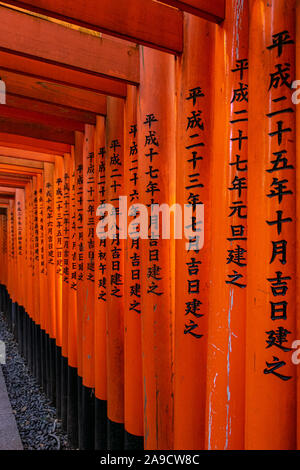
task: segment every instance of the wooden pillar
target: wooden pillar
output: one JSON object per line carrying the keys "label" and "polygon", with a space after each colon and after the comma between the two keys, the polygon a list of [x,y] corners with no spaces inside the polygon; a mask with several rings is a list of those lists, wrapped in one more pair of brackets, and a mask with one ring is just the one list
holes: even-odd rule
{"label": "wooden pillar", "polygon": [[63,279],[62,286],[62,354],[63,358],[67,358],[68,354],[68,341],[69,337],[68,333],[69,319],[68,320],[69,312],[69,273],[70,269],[69,262],[70,257],[69,256],[71,248],[70,231],[70,204],[71,182],[71,154],[64,154],[63,165],[64,163],[63,172],[63,199],[62,222],[62,281]]}
{"label": "wooden pillar", "polygon": [[56,322],[56,344],[60,349],[62,345],[62,289],[63,267],[63,157],[57,156],[56,158],[54,170],[54,203],[55,225],[55,248],[56,282],[55,294],[56,302],[55,300]]}
{"label": "wooden pillar", "polygon": [[[124,308],[124,362],[125,408],[125,429],[128,434],[126,448],[130,448],[134,446],[142,445],[141,440],[137,438],[143,436],[143,398],[142,365],[141,324],[141,289],[140,264],[140,239],[131,239],[129,233],[125,243],[125,263],[126,267],[125,271]],[[127,86],[127,96],[125,104],[125,120],[124,135],[125,141],[124,178],[125,190],[124,194],[127,198],[128,210],[131,205],[134,214],[134,204],[139,202],[138,181],[139,176],[138,172],[137,121],[137,87]],[[134,218],[134,216],[128,218],[128,225]]]}
{"label": "wooden pillar", "polygon": [[77,263],[77,348],[78,370],[78,376],[82,378],[82,320],[84,296],[83,281],[83,253],[84,249],[83,242],[83,162],[82,157],[83,153],[83,133],[79,132],[75,132],[75,145],[74,149],[75,165],[75,182],[76,204],[76,239],[77,243],[76,247]]}
{"label": "wooden pillar", "polygon": [[72,146],[70,158],[70,175],[69,214],[69,258],[68,265],[69,269],[68,284],[69,289],[68,296],[68,325],[67,329],[68,337],[67,341],[68,347],[67,357],[68,373],[67,406],[67,433],[72,444],[77,447],[78,445],[78,409],[77,368],[78,364],[77,331],[77,246],[76,227],[77,223],[76,202],[76,191],[75,161],[74,148]]}
{"label": "wooden pillar", "polygon": [[16,214],[17,236],[17,270],[16,274],[18,277],[18,284],[19,288],[18,297],[17,302],[18,300],[19,305],[24,305],[25,295],[24,296],[25,288],[25,272],[24,253],[26,241],[25,220],[25,190],[23,189],[17,188],[15,197],[16,199]]}
{"label": "wooden pillar", "polygon": [[34,241],[33,220],[34,216],[33,205],[33,201],[34,177],[29,184],[28,193],[29,202],[28,223],[28,227],[29,249],[28,257],[29,269],[29,280],[28,284],[29,296],[28,294],[29,300],[28,309],[27,311],[30,317],[34,320],[34,299],[33,295],[34,295],[33,287],[35,283],[34,280]]}
{"label": "wooden pillar", "polygon": [[[206,367],[207,355],[208,293],[210,232],[210,209],[209,205],[210,183],[211,111],[211,63],[214,29],[213,25],[192,15],[184,14],[184,51],[177,64],[178,108],[177,130],[176,193],[176,201],[184,210],[184,205],[188,205],[192,209],[191,216],[195,218],[182,225],[192,227],[195,236],[199,235],[199,240],[191,238],[190,242],[185,235],[176,241],[175,348],[174,375],[175,379],[174,398],[174,449],[203,449],[205,434]],[[204,226],[196,218],[196,204],[204,204]],[[200,234],[204,235],[204,246],[201,246]]]}
{"label": "wooden pillar", "polygon": [[211,194],[211,244],[209,284],[210,291],[208,317],[207,395],[206,406],[206,449],[243,449],[244,443],[245,326],[246,312],[246,239],[247,221],[246,217],[247,195],[247,155],[248,81],[248,3],[235,0],[229,0],[226,4],[226,19],[221,26],[216,27],[214,62],[212,70],[212,86],[214,90],[213,115]]}
{"label": "wooden pillar", "polygon": [[27,313],[30,311],[31,299],[31,293],[30,286],[31,278],[30,255],[30,246],[31,242],[30,237],[30,194],[31,182],[26,184],[25,191],[25,223],[26,239],[26,243],[24,248],[25,260],[25,281],[24,279],[25,284],[24,289],[24,308]]}
{"label": "wooden pillar", "polygon": [[63,430],[67,432],[68,412],[68,399],[71,400],[70,393],[68,397],[68,363],[69,341],[69,326],[73,330],[70,317],[74,317],[74,310],[76,298],[70,299],[73,292],[70,288],[70,261],[71,263],[70,251],[72,254],[71,225],[70,211],[71,199],[71,179],[73,171],[72,164],[73,163],[71,155],[68,153],[64,154],[63,183],[63,208],[62,233],[63,239],[62,248],[62,258],[63,262],[62,269],[62,331],[61,368],[61,417]]}
{"label": "wooden pillar", "polygon": [[38,175],[33,177],[33,235],[34,244],[33,249],[33,273],[34,277],[32,289],[33,295],[33,302],[34,314],[33,319],[36,325],[40,325],[40,298],[41,294],[40,289],[40,277],[39,254],[39,235],[38,212],[38,197],[39,189],[42,184]]}
{"label": "wooden pillar", "polygon": [[[295,166],[296,170],[296,212],[298,215],[300,208],[300,138],[299,140],[300,132],[300,113],[299,102],[297,107],[296,105],[296,162]],[[297,294],[296,298],[297,306],[296,311],[299,311],[300,301],[300,290],[299,288],[300,276],[300,220],[298,216],[296,219],[296,248],[297,252],[296,277],[296,290]],[[296,78],[300,76],[300,3],[299,0],[296,4]],[[300,368],[297,366],[297,450],[300,450]],[[300,339],[300,319],[298,315],[297,320],[297,339]],[[295,98],[299,97],[299,93],[296,94]],[[297,348],[299,348],[299,344],[297,342]],[[299,354],[296,358],[299,359]]]}
{"label": "wooden pillar", "polygon": [[94,203],[95,193],[94,152],[94,126],[86,125],[84,134],[83,147],[83,184],[82,188],[83,192],[83,250],[82,254],[83,276],[83,309],[81,313],[82,317],[82,404],[82,428],[80,432],[80,448],[85,449],[94,449],[94,402],[93,391],[95,384],[94,357],[94,262],[95,210]]}
{"label": "wooden pillar", "polygon": [[95,232],[94,228],[95,220],[94,214],[95,210],[95,191],[94,136],[94,126],[86,124],[85,129],[83,149],[83,230],[84,234],[83,238],[84,248],[83,256],[84,264],[84,269],[83,273],[84,279],[83,329],[82,334],[83,374],[83,386],[90,388],[94,388],[95,384],[94,363],[94,268],[94,240]]}
{"label": "wooden pillar", "polygon": [[[107,240],[107,300],[106,321],[107,343],[107,400],[109,425],[108,442],[108,449],[122,449],[124,444],[124,336],[124,240],[120,239],[118,226],[116,232],[116,238]],[[119,98],[107,97],[106,137],[106,166],[105,170],[107,202],[115,208],[117,213],[119,212],[119,196],[124,196],[124,102]]]}
{"label": "wooden pillar", "polygon": [[76,249],[77,245],[76,234],[76,203],[75,180],[75,165],[74,148],[72,148],[70,164],[70,191],[69,202],[70,200],[69,213],[69,283],[68,306],[69,310],[68,321],[68,365],[76,369],[78,364],[77,353],[77,276],[76,270],[77,266],[76,261]]}
{"label": "wooden pillar", "polygon": [[[95,301],[94,305],[95,315],[94,342],[95,346],[95,450],[105,450],[107,445],[107,375],[106,352],[106,312],[108,279],[107,274],[107,240],[98,238],[95,234]],[[95,135],[95,187],[95,212],[97,215],[97,208],[105,203],[107,199],[106,194],[106,168],[107,162],[106,158],[105,137],[105,118],[102,116],[97,116]],[[96,216],[95,222],[97,227],[99,218]]]}
{"label": "wooden pillar", "polygon": [[[141,240],[140,248],[142,333],[143,356],[144,430],[145,449],[171,449],[173,445],[173,400],[172,377],[174,326],[174,267],[172,261],[174,257],[174,243],[167,239],[163,240],[160,233],[160,239]],[[138,128],[140,203],[147,205],[150,213],[150,205],[155,203],[172,205],[175,201],[175,112],[175,60],[173,56],[147,48],[140,47],[140,86],[137,124]]]}
{"label": "wooden pillar", "polygon": [[250,0],[250,4],[249,101],[249,180],[248,184],[249,200],[248,224],[248,294],[246,354],[246,414],[245,449],[296,449],[296,369],[291,360],[291,345],[296,333],[295,286],[296,259],[295,254],[296,233],[295,192],[295,111],[291,98],[291,83],[295,77],[295,0],[265,2]]}
{"label": "wooden pillar", "polygon": [[45,236],[44,213],[44,174],[42,175],[38,175],[38,182],[37,203],[38,207],[37,214],[37,221],[39,237],[39,250],[38,248],[39,263],[40,287],[39,285],[40,293],[39,311],[40,317],[40,321],[39,325],[43,331],[45,328],[48,315],[48,294],[46,274],[46,268],[47,260],[45,250]]}
{"label": "wooden pillar", "polygon": [[56,306],[55,297],[56,299],[55,290],[56,292],[55,279],[56,268],[55,261],[55,232],[54,209],[54,164],[45,162],[44,165],[45,191],[45,221],[46,239],[47,261],[47,289],[49,293],[48,300],[48,312],[49,316],[46,322],[46,333],[49,334],[50,338],[55,339],[56,333]]}

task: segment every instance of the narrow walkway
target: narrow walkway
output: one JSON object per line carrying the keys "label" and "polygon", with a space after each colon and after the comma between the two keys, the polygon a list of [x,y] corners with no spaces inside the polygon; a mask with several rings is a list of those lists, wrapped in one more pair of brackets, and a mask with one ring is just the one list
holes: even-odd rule
{"label": "narrow walkway", "polygon": [[21,441],[16,422],[8,396],[7,390],[2,370],[2,366],[0,364],[0,450],[23,450],[22,442]]}

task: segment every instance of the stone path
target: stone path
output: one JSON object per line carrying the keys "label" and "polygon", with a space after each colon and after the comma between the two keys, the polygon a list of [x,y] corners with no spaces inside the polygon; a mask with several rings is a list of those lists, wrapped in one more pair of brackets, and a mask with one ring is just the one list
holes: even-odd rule
{"label": "stone path", "polygon": [[23,450],[22,443],[19,434],[16,422],[10,403],[2,370],[2,366],[0,364],[0,450]]}

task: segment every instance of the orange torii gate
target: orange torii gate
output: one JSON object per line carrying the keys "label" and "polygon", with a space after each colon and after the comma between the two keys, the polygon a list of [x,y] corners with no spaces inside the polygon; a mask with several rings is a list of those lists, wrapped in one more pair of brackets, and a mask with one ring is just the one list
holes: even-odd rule
{"label": "orange torii gate", "polygon": [[[296,165],[298,124],[291,89],[297,68],[296,49],[299,45],[299,9],[296,0],[266,2],[262,0],[239,1],[175,0],[104,0],[97,2],[46,0],[5,1],[14,8],[0,6],[5,25],[0,33],[0,76],[7,86],[6,105],[0,105],[0,254],[7,268],[0,268],[1,292],[6,312],[27,362],[54,404],[73,445],[82,449],[191,449],[296,449],[299,393],[293,350],[297,338],[296,297],[299,257],[297,244]],[[146,237],[134,239],[127,235],[141,228],[143,206],[175,204],[192,209],[191,219],[182,221],[183,238],[176,239],[171,216],[171,239],[149,237],[155,225],[164,230],[163,215],[147,221]],[[107,202],[116,213],[116,238],[99,239],[98,225],[108,213],[100,212]],[[204,230],[196,216],[196,205],[204,202]],[[197,246],[197,235],[204,233],[204,246]],[[120,203],[119,196],[127,196],[127,206]],[[122,218],[131,206],[127,224]],[[195,238],[185,234],[191,227]],[[281,409],[274,412],[274,402]]]}

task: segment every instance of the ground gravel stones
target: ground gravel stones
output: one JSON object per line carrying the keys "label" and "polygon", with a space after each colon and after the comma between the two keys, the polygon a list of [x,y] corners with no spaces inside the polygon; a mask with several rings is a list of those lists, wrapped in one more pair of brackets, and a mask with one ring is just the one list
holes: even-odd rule
{"label": "ground gravel stones", "polygon": [[16,420],[20,436],[25,450],[65,450],[72,449],[69,443],[66,435],[62,431],[60,421],[56,419],[56,410],[50,403],[48,399],[39,386],[37,382],[31,375],[24,360],[19,354],[16,343],[12,335],[8,329],[2,313],[0,313],[0,340],[4,341],[6,348],[6,364],[2,366],[3,374],[5,379],[9,397]]}

